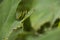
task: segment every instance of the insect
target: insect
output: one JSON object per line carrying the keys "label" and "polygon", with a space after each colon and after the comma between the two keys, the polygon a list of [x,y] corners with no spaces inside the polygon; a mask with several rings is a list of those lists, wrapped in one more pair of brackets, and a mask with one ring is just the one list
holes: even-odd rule
{"label": "insect", "polygon": [[29,12],[32,6],[32,0],[22,0],[19,4],[16,11],[17,11],[16,14],[16,19],[18,20],[22,20],[28,12],[28,10]]}
{"label": "insect", "polygon": [[22,20],[28,12],[27,13],[27,9],[26,11],[21,11],[16,13],[16,19],[18,20]]}

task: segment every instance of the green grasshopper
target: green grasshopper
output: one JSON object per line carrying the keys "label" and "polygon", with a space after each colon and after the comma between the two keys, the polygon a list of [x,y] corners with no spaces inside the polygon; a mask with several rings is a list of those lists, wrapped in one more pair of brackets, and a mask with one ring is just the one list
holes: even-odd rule
{"label": "green grasshopper", "polygon": [[25,16],[27,14],[27,10],[25,11],[21,11],[16,13],[16,19],[18,20],[22,20]]}
{"label": "green grasshopper", "polygon": [[18,20],[22,20],[31,8],[32,4],[32,0],[22,0],[19,4],[16,11],[17,11],[16,14],[16,19]]}

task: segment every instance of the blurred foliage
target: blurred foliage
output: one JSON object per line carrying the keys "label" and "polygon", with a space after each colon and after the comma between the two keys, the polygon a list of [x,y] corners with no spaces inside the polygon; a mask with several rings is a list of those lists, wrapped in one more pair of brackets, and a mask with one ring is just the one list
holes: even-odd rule
{"label": "blurred foliage", "polygon": [[59,30],[60,24],[60,0],[0,0],[0,40],[60,40],[59,36],[60,38],[60,28]]}

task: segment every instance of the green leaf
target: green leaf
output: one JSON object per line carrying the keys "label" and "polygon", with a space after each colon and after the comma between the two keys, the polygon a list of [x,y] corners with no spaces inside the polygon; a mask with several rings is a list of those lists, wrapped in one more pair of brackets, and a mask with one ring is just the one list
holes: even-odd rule
{"label": "green leaf", "polygon": [[51,24],[52,25],[58,17],[59,18],[60,18],[59,13],[60,15],[60,4],[59,6],[60,0],[34,0],[32,5],[32,9],[33,11],[31,16],[30,17],[31,22],[32,26],[35,30],[39,29],[41,26],[42,25],[47,22],[50,22]]}
{"label": "green leaf", "polygon": [[19,34],[22,34],[23,30],[21,27],[16,28],[18,29],[13,29],[13,30],[9,37],[8,36],[8,40],[15,40]]}
{"label": "green leaf", "polygon": [[3,0],[3,2],[0,6],[0,40],[7,40],[9,33],[11,33],[12,27],[13,29],[12,25],[15,21],[15,13],[18,5],[21,0]]}
{"label": "green leaf", "polygon": [[60,29],[54,29],[56,30],[52,30],[41,36],[41,35],[37,37],[28,36],[26,39],[29,40],[60,40]]}
{"label": "green leaf", "polygon": [[[15,40],[15,38],[17,38],[17,36],[18,34],[21,33],[20,27],[23,27],[24,28],[25,26],[26,30],[28,30],[28,27],[30,29],[31,26],[34,30],[31,30],[34,31],[33,33],[42,27],[41,26],[44,26],[45,27],[45,25],[44,25],[45,23],[49,22],[51,25],[48,26],[52,27],[53,24],[53,25],[56,19],[58,19],[59,18],[60,19],[60,15],[59,14],[60,14],[60,5],[59,4],[60,4],[60,0],[34,0],[32,1],[32,0],[4,0],[0,2],[0,40]],[[59,40],[59,37],[58,37],[60,34],[59,32],[60,30],[50,31],[46,33],[45,35],[42,36],[38,36],[38,37],[32,37],[32,35],[30,35],[27,37],[27,40],[45,40],[46,39],[46,40],[50,40],[51,39],[51,40]],[[18,15],[17,16],[20,16],[19,12],[23,11],[23,13],[26,12],[27,9],[27,13],[21,21],[18,21],[18,20],[16,21],[16,14],[15,14],[17,10]],[[58,23],[59,25],[58,26],[60,26],[60,23]],[[22,26],[22,24],[25,24]],[[19,4],[19,7],[18,4]],[[21,37],[22,35],[20,36]],[[28,21],[28,20],[30,20]],[[22,37],[22,38],[24,38]],[[49,38],[51,38],[49,39]],[[20,4],[19,3],[20,3]],[[18,8],[17,7],[18,7]],[[22,16],[22,15],[21,15]],[[22,29],[23,30],[23,29]],[[25,31],[25,30],[24,31]],[[23,32],[24,33],[24,32]],[[32,33],[32,32],[31,32]],[[28,34],[28,33],[27,33]],[[34,34],[33,34],[34,35]],[[19,38],[19,37],[18,37]]]}

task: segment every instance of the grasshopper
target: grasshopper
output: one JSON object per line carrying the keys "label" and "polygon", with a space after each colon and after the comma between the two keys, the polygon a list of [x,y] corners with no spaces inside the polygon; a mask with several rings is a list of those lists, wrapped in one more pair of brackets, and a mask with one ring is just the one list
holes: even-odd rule
{"label": "grasshopper", "polygon": [[25,11],[21,11],[16,13],[16,19],[18,20],[22,20],[28,12],[27,11],[26,9]]}

